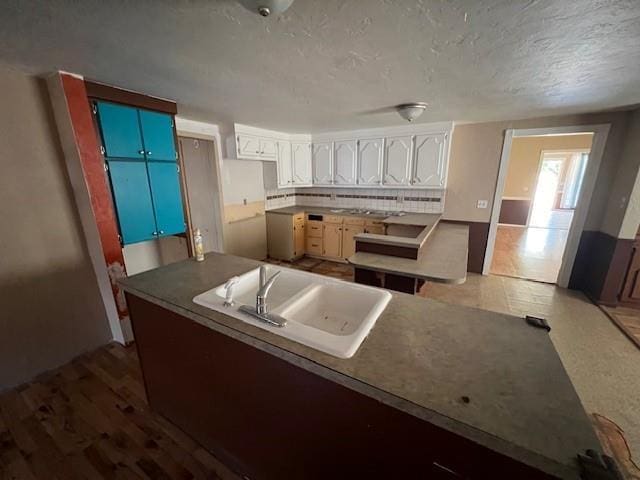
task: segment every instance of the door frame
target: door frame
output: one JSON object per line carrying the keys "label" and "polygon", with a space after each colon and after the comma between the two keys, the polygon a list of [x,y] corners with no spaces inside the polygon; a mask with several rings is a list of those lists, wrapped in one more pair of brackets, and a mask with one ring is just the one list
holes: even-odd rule
{"label": "door frame", "polygon": [[[175,119],[177,134],[178,137],[185,137],[212,141],[214,145],[213,159],[212,160],[215,173],[215,182],[217,187],[216,202],[213,211],[216,230],[215,243],[215,252],[224,253],[224,237],[223,229],[224,207],[222,189],[222,143],[220,131],[218,125],[197,121],[191,120],[176,116]],[[192,231],[187,234],[191,235]]]}
{"label": "door frame", "polygon": [[583,133],[592,133],[593,137],[589,161],[578,197],[577,205],[571,226],[569,230],[557,282],[560,287],[567,287],[586,220],[590,202],[594,192],[597,176],[603,155],[611,124],[597,124],[595,125],[582,125],[525,129],[506,129],[499,167],[490,220],[489,231],[482,272],[483,275],[489,275],[491,266],[496,239],[501,202],[504,190],[510,157],[513,138],[536,136],[561,135],[569,135]]}

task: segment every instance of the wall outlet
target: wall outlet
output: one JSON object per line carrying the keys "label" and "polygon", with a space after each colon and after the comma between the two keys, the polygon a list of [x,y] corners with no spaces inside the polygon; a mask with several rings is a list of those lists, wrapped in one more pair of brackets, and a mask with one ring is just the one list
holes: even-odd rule
{"label": "wall outlet", "polygon": [[488,200],[478,200],[477,203],[477,208],[480,209],[486,209],[488,206]]}

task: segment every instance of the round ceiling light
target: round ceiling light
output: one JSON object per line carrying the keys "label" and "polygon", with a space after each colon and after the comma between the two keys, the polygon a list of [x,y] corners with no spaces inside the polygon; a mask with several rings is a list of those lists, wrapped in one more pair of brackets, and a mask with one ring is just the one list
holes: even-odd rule
{"label": "round ceiling light", "polygon": [[411,122],[421,116],[429,104],[422,102],[415,102],[417,103],[412,103],[402,104],[395,107],[401,117],[410,122]]}
{"label": "round ceiling light", "polygon": [[244,0],[240,2],[243,3],[245,7],[252,11],[259,13],[261,16],[266,17],[272,14],[279,14],[284,12],[290,7],[294,0]]}

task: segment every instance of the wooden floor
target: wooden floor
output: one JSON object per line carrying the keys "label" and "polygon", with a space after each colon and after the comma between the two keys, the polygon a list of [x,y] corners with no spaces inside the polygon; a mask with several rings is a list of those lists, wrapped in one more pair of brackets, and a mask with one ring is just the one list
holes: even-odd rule
{"label": "wooden floor", "polygon": [[84,479],[225,479],[240,480],[215,458],[185,434],[161,417],[150,412],[145,397],[140,370],[135,349],[114,344],[82,357],[67,365],[28,384],[0,395],[0,480],[23,479],[61,480]]}
{"label": "wooden floor", "polygon": [[503,275],[551,283],[556,283],[567,238],[568,230],[544,228],[525,228],[499,225],[497,232],[491,269],[492,274]]}
{"label": "wooden floor", "polygon": [[602,306],[603,310],[607,313],[612,320],[639,349],[640,347],[640,310],[621,306],[617,307],[610,307]]}

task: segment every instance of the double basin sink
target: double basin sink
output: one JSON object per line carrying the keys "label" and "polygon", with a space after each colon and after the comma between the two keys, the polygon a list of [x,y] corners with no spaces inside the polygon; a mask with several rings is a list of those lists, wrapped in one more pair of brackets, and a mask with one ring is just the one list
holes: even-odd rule
{"label": "double basin sink", "polygon": [[233,306],[224,305],[228,293],[225,285],[220,285],[198,295],[193,299],[195,303],[238,319],[291,340],[340,358],[349,358],[353,356],[370,331],[390,300],[392,295],[387,291],[302,271],[267,264],[266,273],[268,278],[280,271],[267,296],[269,312],[287,320],[284,328],[271,325],[241,311],[243,305],[255,307],[257,293],[260,287],[260,269],[256,268],[238,277],[233,286]]}

